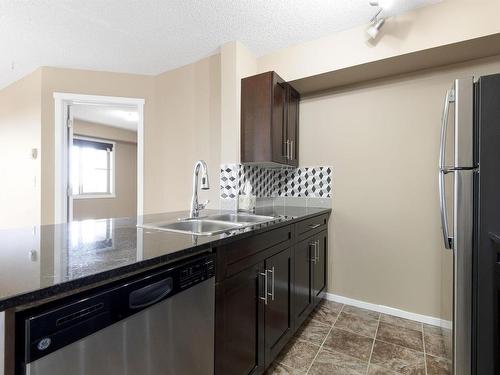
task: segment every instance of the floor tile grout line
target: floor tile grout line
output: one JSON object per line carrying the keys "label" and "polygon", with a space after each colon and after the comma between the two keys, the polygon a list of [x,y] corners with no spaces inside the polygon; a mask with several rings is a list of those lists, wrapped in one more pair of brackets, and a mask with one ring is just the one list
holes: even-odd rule
{"label": "floor tile grout line", "polygon": [[424,357],[424,361],[425,375],[427,375],[427,358],[425,342],[425,339],[424,326],[422,322],[422,337],[423,345]]}
{"label": "floor tile grout line", "polygon": [[[375,338],[375,341],[378,341],[387,344],[392,345],[418,353],[422,354],[424,358],[424,363],[426,359],[426,355],[425,353],[408,347],[401,345],[389,342]],[[382,364],[377,364],[377,365],[386,369],[389,370],[394,371]],[[370,358],[370,363],[371,361],[371,356]],[[427,375],[427,374],[428,373],[424,374]]]}
{"label": "floor tile grout line", "polygon": [[416,332],[422,332],[422,329],[416,329],[403,326],[391,323],[381,321],[382,324],[387,325],[388,325],[395,328],[404,329]]}
{"label": "floor tile grout line", "polygon": [[328,324],[327,324],[318,320],[313,317],[309,319],[311,320],[309,321],[313,321],[326,327],[330,327],[332,325]]}
{"label": "floor tile grout line", "polygon": [[[330,326],[321,321],[311,318],[311,321],[314,321],[326,327],[329,326],[328,333],[322,341],[320,345],[316,343],[303,339],[297,338],[300,341],[309,343],[317,347],[319,347],[313,359],[305,372],[295,369],[306,375],[310,375],[310,371],[319,354],[323,349],[327,349],[332,352],[343,354],[333,349],[327,348],[324,345],[326,340],[333,330],[334,328],[367,338],[373,339],[371,351],[367,364],[367,373],[368,373],[372,358],[374,347],[376,341],[406,349],[416,353],[420,353],[424,355],[425,375],[427,375],[427,370],[426,361],[427,355],[425,347],[425,335],[424,324],[420,322],[421,326],[421,330],[412,330],[422,333],[422,346],[423,352],[406,346],[383,340],[377,339],[379,329],[383,314],[379,313],[377,321],[377,328],[375,332],[375,336],[371,337],[351,331],[347,329],[341,328],[335,326],[339,319],[341,314],[344,313],[350,315],[357,315],[344,312],[344,308],[351,305],[342,304],[342,306],[336,316],[334,321]],[[408,327],[395,324],[386,323],[395,327],[413,329]],[[293,369],[279,362],[278,362],[286,368]],[[344,354],[354,359],[359,360],[359,358],[354,357]],[[447,358],[436,356],[436,357],[445,359]]]}
{"label": "floor tile grout line", "polygon": [[344,308],[345,304],[343,304],[342,307],[338,313],[336,318],[334,322],[331,326],[327,334],[323,340],[321,344],[319,349],[307,369],[305,375],[308,375],[311,368],[318,355],[322,349],[325,342],[333,329],[333,328],[339,317]]}
{"label": "floor tile grout line", "polygon": [[379,314],[379,316],[377,326],[373,340],[372,347],[370,353],[369,359],[368,360],[368,364],[366,372],[366,375],[368,375],[371,362],[371,360],[377,336],[379,327],[380,326],[381,314]]}
{"label": "floor tile grout line", "polygon": [[353,334],[360,336],[364,338],[368,338],[372,339],[376,336],[370,337],[372,336],[363,335],[365,334],[358,333],[342,327],[338,327],[337,325],[336,329]]}
{"label": "floor tile grout line", "polygon": [[410,350],[414,352],[424,354],[424,353],[425,352],[421,351],[411,348],[407,347],[403,345],[402,345],[387,341],[378,339],[376,339],[376,340],[386,344],[395,345],[395,346]]}

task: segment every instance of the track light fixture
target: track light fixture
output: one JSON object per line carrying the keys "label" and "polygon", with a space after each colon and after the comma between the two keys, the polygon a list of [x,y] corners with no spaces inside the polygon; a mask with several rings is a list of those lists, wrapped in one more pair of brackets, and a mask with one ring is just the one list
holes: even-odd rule
{"label": "track light fixture", "polygon": [[383,17],[379,17],[379,16],[383,10],[378,1],[369,1],[370,6],[379,7],[379,9],[375,15],[374,15],[370,21],[370,25],[366,31],[366,32],[371,39],[375,39],[379,33],[385,22],[385,18]]}

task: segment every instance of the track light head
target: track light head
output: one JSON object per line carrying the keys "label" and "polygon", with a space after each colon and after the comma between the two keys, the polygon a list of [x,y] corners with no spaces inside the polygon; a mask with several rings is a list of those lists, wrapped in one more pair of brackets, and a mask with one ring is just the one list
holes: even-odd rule
{"label": "track light head", "polygon": [[371,39],[375,39],[379,33],[385,22],[385,18],[381,17],[380,19],[379,16],[382,12],[385,9],[381,6],[379,1],[368,1],[371,6],[379,7],[378,11],[376,13],[372,18],[370,21],[370,24],[366,32]]}
{"label": "track light head", "polygon": [[376,38],[385,22],[385,18],[380,18],[372,21],[369,27],[366,31],[366,32],[372,40]]}

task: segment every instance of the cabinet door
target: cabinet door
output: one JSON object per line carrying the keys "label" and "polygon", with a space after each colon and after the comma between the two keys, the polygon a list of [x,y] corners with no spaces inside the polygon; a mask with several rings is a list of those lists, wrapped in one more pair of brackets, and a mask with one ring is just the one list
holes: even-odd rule
{"label": "cabinet door", "polygon": [[288,86],[287,101],[287,139],[289,143],[289,149],[288,151],[289,155],[288,164],[294,166],[298,166],[298,156],[299,152],[298,145],[299,119],[299,103],[300,97],[299,93],[290,86]]}
{"label": "cabinet door", "polygon": [[271,138],[272,136],[272,161],[283,164],[287,164],[287,148],[288,146],[286,142],[286,115],[285,111],[286,107],[286,84],[279,81],[275,73],[273,76],[272,119]]}
{"label": "cabinet door", "polygon": [[291,250],[288,248],[269,258],[264,262],[268,280],[268,300],[265,309],[265,342],[266,366],[270,364],[291,336],[292,332],[291,305]]}
{"label": "cabinet door", "polygon": [[227,375],[245,375],[262,373],[264,368],[264,304],[260,297],[263,292],[259,281],[260,275],[264,270],[263,263],[259,263],[231,277],[216,285],[216,339],[215,362],[215,373]]}
{"label": "cabinet door", "polygon": [[295,328],[299,327],[307,317],[312,309],[313,305],[312,284],[312,264],[311,260],[312,252],[312,239],[308,239],[298,243],[294,249],[294,283],[293,287],[294,299],[293,297]]}
{"label": "cabinet door", "polygon": [[326,291],[327,279],[327,252],[328,246],[327,242],[328,238],[327,231],[323,231],[314,237],[314,241],[316,242],[316,246],[314,258],[313,277],[313,286],[314,296],[316,300],[316,303],[323,298]]}

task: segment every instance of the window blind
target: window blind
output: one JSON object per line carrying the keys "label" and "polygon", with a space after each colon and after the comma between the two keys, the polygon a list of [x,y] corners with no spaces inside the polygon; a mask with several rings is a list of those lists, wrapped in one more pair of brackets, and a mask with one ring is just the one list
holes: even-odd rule
{"label": "window blind", "polygon": [[75,138],[73,140],[73,146],[84,148],[90,148],[100,150],[106,150],[113,151],[113,144],[83,139],[79,139]]}

